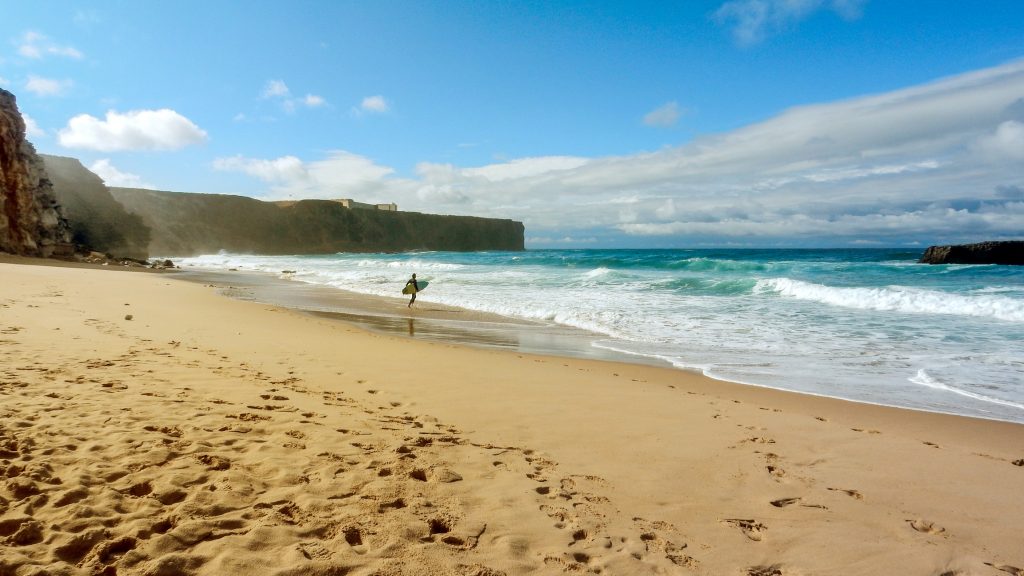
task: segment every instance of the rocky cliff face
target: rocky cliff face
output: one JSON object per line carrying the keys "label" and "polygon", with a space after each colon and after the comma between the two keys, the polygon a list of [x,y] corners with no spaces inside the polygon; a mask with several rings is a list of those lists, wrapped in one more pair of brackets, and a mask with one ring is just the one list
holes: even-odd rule
{"label": "rocky cliff face", "polygon": [[214,253],[220,250],[243,253],[274,254],[294,254],[426,250],[474,251],[481,250],[524,250],[524,228],[522,223],[510,220],[345,208],[340,203],[322,200],[305,200],[284,206],[239,196],[169,192],[110,187],[111,195],[130,212],[139,215],[152,232],[148,253],[158,256],[186,256]]}
{"label": "rocky cliff face", "polygon": [[25,125],[16,104],[14,95],[0,88],[0,251],[22,255],[47,257],[71,252],[71,239],[70,228],[54,196],[51,183],[33,146],[25,140]]}
{"label": "rocky cliff face", "polygon": [[927,249],[919,262],[931,264],[989,264],[1024,265],[1024,241],[992,241],[973,244],[938,246],[932,246]]}
{"label": "rocky cliff face", "polygon": [[220,250],[249,253],[276,254],[426,250],[524,250],[524,229],[521,223],[507,220],[356,209],[348,209],[336,202],[307,200],[284,206],[238,196],[181,193],[108,187],[76,159],[53,156],[40,157],[25,139],[25,126],[12,94],[0,89],[0,251],[33,256],[71,255],[75,244],[121,257],[147,258],[149,254],[179,256],[214,253]]}
{"label": "rocky cliff face", "polygon": [[113,197],[101,178],[82,165],[77,159],[57,156],[40,155],[53,186],[54,195],[65,212],[71,227],[72,238],[75,244],[89,247],[93,250],[121,257],[144,259],[148,258],[148,247],[151,232],[138,215],[131,214]]}

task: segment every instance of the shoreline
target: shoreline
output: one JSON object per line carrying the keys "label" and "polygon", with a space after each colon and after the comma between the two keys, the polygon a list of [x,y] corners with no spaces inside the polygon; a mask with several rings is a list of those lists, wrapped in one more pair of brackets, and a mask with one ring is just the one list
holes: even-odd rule
{"label": "shoreline", "polygon": [[348,323],[373,332],[481,347],[516,351],[547,356],[592,359],[671,368],[697,374],[701,372],[674,367],[667,361],[594,346],[593,342],[603,339],[605,335],[555,323],[518,318],[420,300],[414,309],[406,308],[406,298],[369,295],[324,285],[306,283],[299,280],[283,278],[269,272],[239,270],[235,271],[182,269],[176,273],[181,280],[217,287],[226,297],[265,303]]}
{"label": "shoreline", "polygon": [[12,552],[0,560],[2,569],[44,569],[77,575],[111,569],[120,574],[331,573],[546,574],[583,573],[742,574],[1000,573],[1023,565],[1016,527],[1024,511],[1018,488],[1024,473],[1024,425],[883,407],[722,382],[671,368],[531,354],[384,335],[278,306],[227,298],[175,274],[104,274],[102,270],[0,264],[0,338],[7,353],[0,372],[7,481],[0,504],[0,537]]}
{"label": "shoreline", "polygon": [[594,344],[607,336],[579,328],[483,312],[430,302],[418,301],[422,306],[407,312],[404,298],[369,295],[329,286],[280,277],[270,272],[243,270],[236,271],[181,269],[175,272],[182,280],[215,286],[227,297],[270,304],[347,323],[373,332],[471,346],[508,350],[559,358],[591,359],[664,368],[704,377],[719,382],[871,406],[1024,425],[1024,421],[889,404],[807,391],[778,388],[770,385],[725,379],[708,374],[697,368],[681,367],[659,358],[626,352]]}

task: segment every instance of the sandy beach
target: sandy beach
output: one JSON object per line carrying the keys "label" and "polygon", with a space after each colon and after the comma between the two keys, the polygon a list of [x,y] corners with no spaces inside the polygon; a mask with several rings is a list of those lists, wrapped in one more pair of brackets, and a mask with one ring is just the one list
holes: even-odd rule
{"label": "sandy beach", "polygon": [[372,575],[663,574],[751,575],[1023,575],[1024,553],[1020,531],[1024,510],[1024,425],[880,407],[727,383],[668,368],[476,348],[372,333],[336,320],[224,297],[213,288],[163,274],[58,266],[7,257],[0,272],[0,574],[207,575],[248,574]]}

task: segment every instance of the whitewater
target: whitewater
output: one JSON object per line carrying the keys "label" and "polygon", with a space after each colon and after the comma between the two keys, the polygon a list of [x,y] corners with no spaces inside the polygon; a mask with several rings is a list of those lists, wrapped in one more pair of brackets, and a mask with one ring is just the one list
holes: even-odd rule
{"label": "whitewater", "polygon": [[215,254],[179,260],[184,269],[243,270],[272,274],[289,280],[371,295],[397,297],[412,272],[431,284],[417,299],[583,330],[596,334],[592,346],[645,361],[661,361],[681,369],[695,370],[717,379],[878,404],[1024,423],[1024,267],[916,264],[920,251],[875,250],[533,250],[524,252],[365,254],[270,256]]}

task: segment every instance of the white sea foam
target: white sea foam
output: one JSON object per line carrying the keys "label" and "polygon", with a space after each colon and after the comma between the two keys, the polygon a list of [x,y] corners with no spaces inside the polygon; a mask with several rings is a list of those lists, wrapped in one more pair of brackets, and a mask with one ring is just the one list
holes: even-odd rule
{"label": "white sea foam", "polygon": [[978,294],[970,295],[958,294],[896,286],[878,288],[844,287],[834,287],[785,278],[772,278],[758,281],[755,287],[756,292],[773,292],[782,296],[811,301],[837,306],[866,310],[889,311],[917,314],[942,314],[985,317],[1012,322],[1024,322],[1024,302],[1004,297]]}
{"label": "white sea foam", "polygon": [[1020,409],[1024,411],[1024,404],[996,398],[961,389],[953,386],[948,385],[933,377],[924,369],[919,369],[916,375],[908,379],[910,382],[928,387],[937,390],[948,392],[981,401]]}
{"label": "white sea foam", "polygon": [[395,260],[383,262],[379,260],[364,259],[355,263],[356,266],[363,267],[396,269],[411,270],[459,270],[466,267],[460,264],[432,262],[420,259],[402,260]]}
{"label": "white sea foam", "polygon": [[[297,281],[326,285],[358,293],[396,297],[411,271],[431,283],[421,300],[579,328],[605,335],[596,347],[657,359],[728,380],[876,403],[891,404],[1024,422],[1024,360],[1018,344],[1024,336],[1024,286],[1013,272],[980,269],[955,280],[939,274],[941,269],[859,262],[783,261],[706,258],[681,259],[681,254],[668,255],[657,267],[616,265],[617,255],[601,254],[599,265],[592,255],[568,251],[562,254],[488,255],[430,254],[348,254],[313,256],[261,256],[218,254],[174,261],[185,267],[262,271]],[[908,381],[907,369],[930,368]]]}

